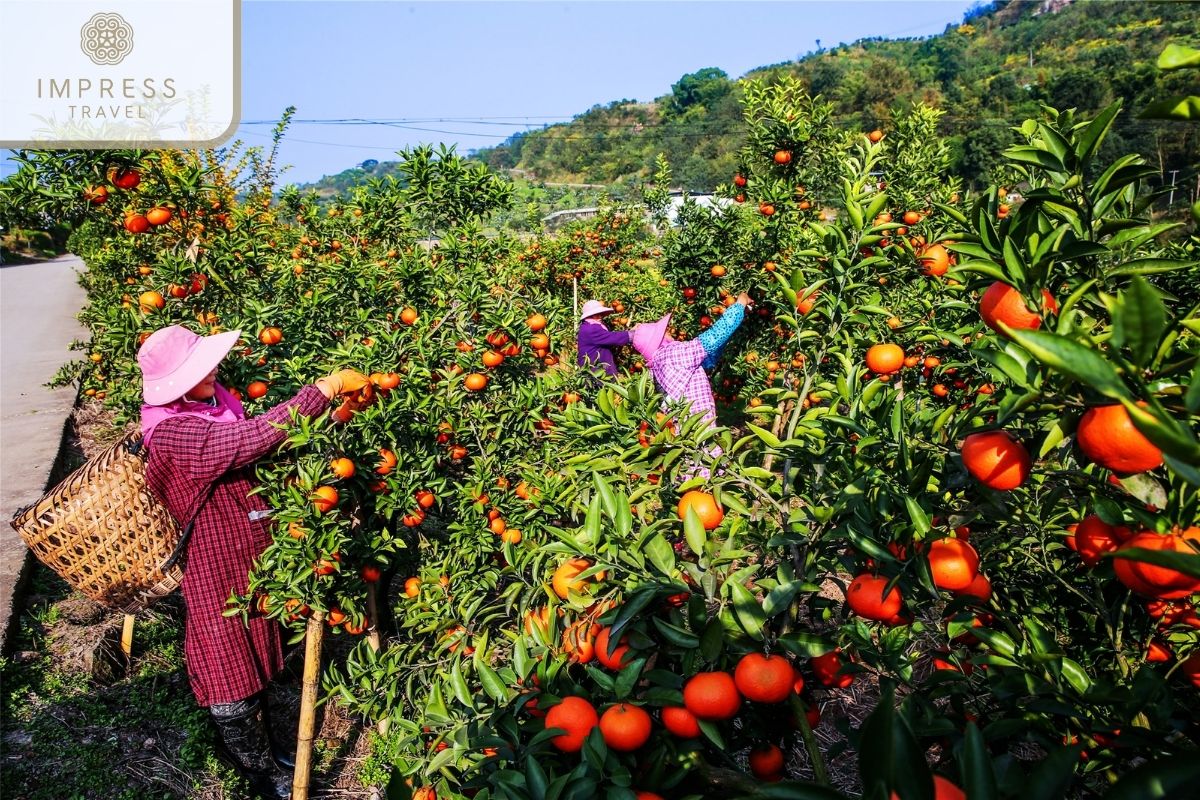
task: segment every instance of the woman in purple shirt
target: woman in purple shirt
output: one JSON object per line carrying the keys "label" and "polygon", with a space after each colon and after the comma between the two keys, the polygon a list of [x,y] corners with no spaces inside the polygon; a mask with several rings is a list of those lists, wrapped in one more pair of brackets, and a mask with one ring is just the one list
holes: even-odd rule
{"label": "woman in purple shirt", "polygon": [[602,368],[609,377],[616,377],[617,371],[613,348],[631,344],[631,333],[627,331],[609,331],[600,318],[614,311],[595,300],[589,300],[583,305],[578,341],[577,364],[581,367]]}

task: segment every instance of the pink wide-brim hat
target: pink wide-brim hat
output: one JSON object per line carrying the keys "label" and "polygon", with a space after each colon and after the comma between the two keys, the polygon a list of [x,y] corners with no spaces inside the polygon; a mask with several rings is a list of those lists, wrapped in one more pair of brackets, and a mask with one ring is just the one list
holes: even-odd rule
{"label": "pink wide-brim hat", "polygon": [[667,314],[655,322],[639,324],[633,329],[632,340],[633,347],[649,362],[662,343],[668,326],[671,320],[671,314]]}
{"label": "pink wide-brim hat", "polygon": [[613,309],[604,305],[596,300],[587,300],[583,306],[580,315],[580,319],[584,320],[596,315],[613,312]]}
{"label": "pink wide-brim hat", "polygon": [[137,359],[143,375],[143,398],[147,405],[164,405],[180,398],[197,385],[216,367],[239,339],[242,331],[236,330],[208,336],[201,336],[179,325],[173,325],[155,331],[142,344],[137,354]]}

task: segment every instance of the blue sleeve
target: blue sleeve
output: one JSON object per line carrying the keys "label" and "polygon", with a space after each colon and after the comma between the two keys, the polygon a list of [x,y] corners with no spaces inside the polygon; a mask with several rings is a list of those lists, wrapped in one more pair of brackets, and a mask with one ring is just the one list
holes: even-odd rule
{"label": "blue sleeve", "polygon": [[745,314],[745,307],[739,303],[735,303],[724,312],[716,323],[698,337],[705,350],[706,356],[702,366],[707,369],[714,367],[722,349],[742,322]]}

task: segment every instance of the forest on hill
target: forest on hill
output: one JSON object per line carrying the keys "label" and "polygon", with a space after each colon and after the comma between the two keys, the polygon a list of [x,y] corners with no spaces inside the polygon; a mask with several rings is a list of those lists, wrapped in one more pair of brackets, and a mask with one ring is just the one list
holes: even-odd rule
{"label": "forest on hill", "polygon": [[[791,74],[832,104],[840,126],[887,130],[892,114],[921,101],[944,111],[939,130],[952,147],[952,170],[969,185],[986,185],[1022,119],[1037,115],[1042,104],[1092,113],[1120,98],[1125,106],[1106,147],[1110,154],[1138,151],[1158,167],[1165,178],[1178,169],[1177,181],[1194,179],[1200,146],[1194,125],[1136,119],[1137,112],[1156,98],[1190,92],[1195,79],[1181,72],[1161,73],[1154,61],[1168,42],[1195,45],[1200,39],[1195,4],[1160,2],[1023,2],[1000,0],[976,8],[939,36],[893,40],[869,39],[825,49],[796,61],[757,68],[744,77],[774,80]],[[656,154],[665,152],[678,185],[694,191],[710,190],[734,173],[742,137],[740,83],[715,67],[682,76],[668,94],[648,104],[622,100],[591,108],[570,122],[515,135],[498,146],[475,153],[495,169],[517,169],[545,181],[635,186],[651,175]]]}

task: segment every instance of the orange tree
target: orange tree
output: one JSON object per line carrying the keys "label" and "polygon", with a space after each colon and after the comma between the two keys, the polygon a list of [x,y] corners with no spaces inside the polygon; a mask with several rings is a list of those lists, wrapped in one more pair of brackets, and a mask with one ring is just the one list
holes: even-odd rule
{"label": "orange tree", "polygon": [[[933,111],[916,107],[880,137],[833,130],[821,103],[788,82],[747,87],[747,145],[725,210],[684,209],[681,226],[650,239],[628,208],[532,243],[480,233],[488,212],[509,202],[504,185],[448,152],[408,151],[406,184],[377,180],[326,208],[290,189],[271,204],[273,159],[232,153],[25,154],[27,166],[5,191],[18,201],[78,215],[74,247],[87,261],[89,357],[71,373],[128,419],[137,411],[135,351],[140,337],[168,321],[247,332],[221,376],[258,410],[332,367],[353,366],[373,375],[369,406],[338,408],[345,425],[303,424],[259,473],[279,524],[245,598],[232,598],[231,613],[271,614],[299,632],[306,614],[319,613],[337,637],[375,631],[325,674],[327,694],[390,729],[379,745],[399,796],[585,796],[836,796],[813,730],[859,687],[880,686],[877,710],[857,729],[837,723],[860,756],[862,789],[873,797],[949,797],[955,783],[975,798],[1098,792],[1111,780],[1119,797],[1194,780],[1196,639],[1195,590],[1195,239],[1163,243],[1138,194],[1146,167],[1128,158],[1100,171],[1094,157],[1116,109],[1091,122],[1060,115],[1026,124],[1027,145],[1010,152],[1012,170],[1027,170],[1024,203],[1006,209],[996,186],[968,207],[947,182]],[[595,389],[570,367],[570,277],[648,313],[672,310],[687,335],[723,309],[722,293],[750,287],[766,311],[737,334],[718,377],[730,427],[712,427],[662,403],[644,372]],[[162,207],[172,216],[154,226],[148,211]]]}

